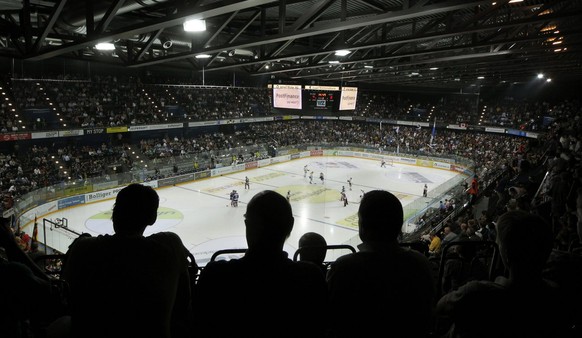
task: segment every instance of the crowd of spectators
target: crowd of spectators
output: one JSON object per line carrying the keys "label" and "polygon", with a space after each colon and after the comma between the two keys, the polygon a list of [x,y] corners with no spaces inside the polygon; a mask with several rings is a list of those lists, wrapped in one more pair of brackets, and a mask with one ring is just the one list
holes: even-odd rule
{"label": "crowd of spectators", "polygon": [[[243,118],[297,113],[292,111],[282,111],[272,108],[270,90],[266,88],[195,85],[185,83],[171,84],[167,81],[145,82],[140,78],[108,75],[88,78],[46,79],[28,79],[6,78],[2,86],[3,96],[0,129],[4,132],[12,132],[34,130],[46,130],[81,127],[86,128],[123,126],[164,123]],[[574,115],[580,106],[578,101],[541,102],[524,99],[516,100],[505,98],[497,101],[480,99],[475,95],[448,94],[436,95],[407,94],[361,90],[358,94],[357,105],[351,116],[422,122],[434,122],[458,125],[500,126],[524,130],[541,131],[556,119]]]}

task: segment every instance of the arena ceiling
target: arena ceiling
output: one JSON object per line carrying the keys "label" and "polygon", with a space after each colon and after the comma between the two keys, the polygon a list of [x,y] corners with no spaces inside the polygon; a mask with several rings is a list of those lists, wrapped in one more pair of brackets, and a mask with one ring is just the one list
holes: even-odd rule
{"label": "arena ceiling", "polygon": [[[330,82],[459,88],[472,84],[522,83],[530,81],[540,72],[553,79],[576,81],[582,79],[582,0],[313,0],[309,1],[173,0],[28,0],[18,1],[0,0],[0,55],[35,62],[56,58],[67,58],[116,64],[129,68],[167,66],[205,72],[210,77],[211,72],[237,70],[248,74],[303,83]],[[204,19],[206,24],[206,32],[184,32],[183,22],[188,19]],[[95,45],[102,42],[112,42],[115,49],[108,51],[96,50]],[[350,50],[346,56],[336,56],[336,50]]]}

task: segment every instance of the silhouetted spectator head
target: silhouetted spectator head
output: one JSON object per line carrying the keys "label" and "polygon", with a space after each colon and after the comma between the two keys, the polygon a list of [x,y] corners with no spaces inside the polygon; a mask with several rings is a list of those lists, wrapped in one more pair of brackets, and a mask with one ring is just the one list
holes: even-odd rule
{"label": "silhouetted spectator head", "polygon": [[293,228],[294,220],[290,203],[280,194],[271,190],[266,190],[258,193],[252,197],[247,206],[245,215],[246,233],[246,237],[249,250],[257,249],[260,250],[282,250],[284,242],[289,236]]}
{"label": "silhouetted spectator head", "polygon": [[520,162],[519,167],[520,171],[525,172],[530,170],[531,168],[531,163],[526,159],[525,159]]}
{"label": "silhouetted spectator head", "polygon": [[539,216],[523,211],[518,210],[506,212],[499,217],[496,224],[497,230],[497,242],[503,262],[509,270],[515,269],[537,273],[542,271],[551,252],[553,245],[553,236],[551,227]]}
{"label": "silhouetted spectator head", "polygon": [[116,234],[125,235],[141,235],[147,226],[154,224],[157,218],[157,212],[159,205],[159,197],[157,193],[152,187],[136,183],[131,184],[119,191],[113,209],[112,218],[114,230]]}
{"label": "silhouetted spectator head", "polygon": [[402,205],[398,198],[390,192],[382,190],[372,190],[364,194],[360,203],[358,214],[359,235],[361,240],[365,243],[370,242],[379,242],[396,241],[401,231],[403,220],[403,210]]}
{"label": "silhouetted spectator head", "polygon": [[300,237],[298,244],[300,250],[299,260],[304,261],[309,261],[321,265],[325,260],[327,248],[327,243],[324,237],[318,233],[312,232],[307,232]]}

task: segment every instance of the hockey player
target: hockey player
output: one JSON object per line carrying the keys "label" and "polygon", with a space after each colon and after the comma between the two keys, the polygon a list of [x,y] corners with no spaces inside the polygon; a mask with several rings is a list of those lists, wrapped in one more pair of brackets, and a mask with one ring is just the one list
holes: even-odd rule
{"label": "hockey player", "polygon": [[341,195],[341,199],[344,203],[344,207],[346,207],[348,205],[348,201],[347,196],[345,192],[342,192]]}
{"label": "hockey player", "polygon": [[238,205],[239,195],[237,191],[235,189],[233,199],[233,207],[238,207]]}

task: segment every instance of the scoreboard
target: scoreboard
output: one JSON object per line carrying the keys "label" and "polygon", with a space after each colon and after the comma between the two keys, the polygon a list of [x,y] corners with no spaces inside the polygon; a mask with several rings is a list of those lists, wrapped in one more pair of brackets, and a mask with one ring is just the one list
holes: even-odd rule
{"label": "scoreboard", "polygon": [[339,87],[327,86],[305,86],[304,91],[305,103],[304,108],[308,110],[317,111],[333,111],[337,110],[337,100],[340,94]]}
{"label": "scoreboard", "polygon": [[274,109],[283,109],[283,111],[296,110],[300,113],[310,115],[324,114],[330,112],[336,113],[342,111],[349,111],[355,109],[357,97],[357,87],[351,87],[304,85],[306,86],[287,84],[273,84],[268,87],[273,89],[271,97]]}
{"label": "scoreboard", "polygon": [[331,110],[334,106],[335,98],[337,94],[333,92],[311,91],[307,91],[307,99],[308,101],[306,106],[313,109],[318,110]]}

